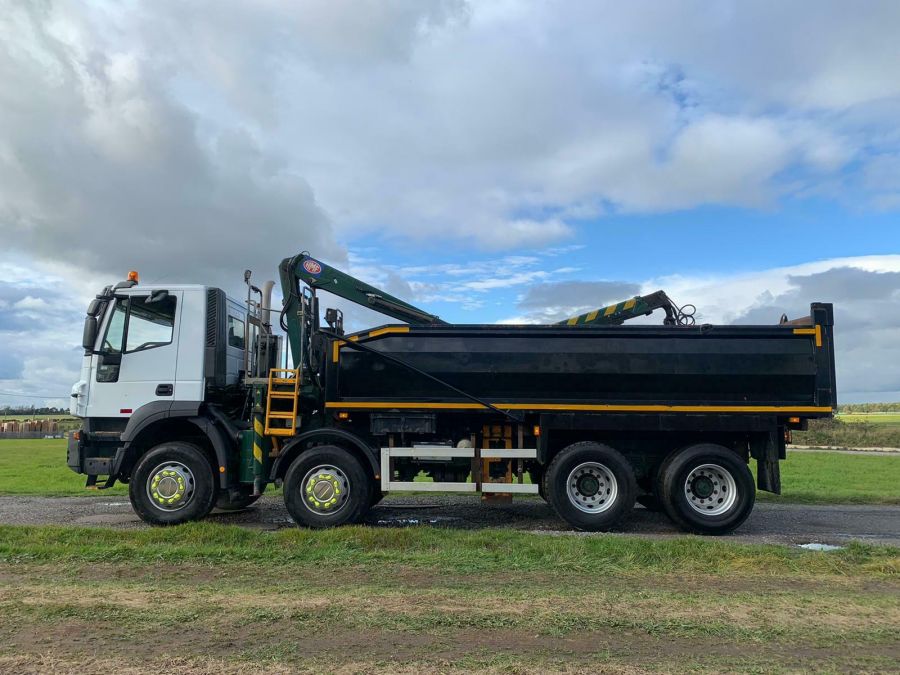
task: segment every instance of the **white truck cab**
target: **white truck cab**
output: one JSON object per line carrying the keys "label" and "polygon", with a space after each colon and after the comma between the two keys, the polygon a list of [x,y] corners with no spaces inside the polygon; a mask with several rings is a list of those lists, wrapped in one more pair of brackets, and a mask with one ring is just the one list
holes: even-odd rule
{"label": "white truck cab", "polygon": [[101,475],[115,476],[128,465],[136,443],[140,446],[156,442],[153,430],[162,420],[181,427],[181,433],[206,443],[219,466],[224,466],[224,459],[240,430],[225,422],[215,429],[208,429],[217,417],[208,411],[206,403],[241,405],[245,392],[241,385],[245,366],[246,344],[256,336],[247,321],[247,309],[241,302],[227,297],[221,289],[200,285],[138,285],[137,273],[131,273],[128,280],[105,288],[89,305],[83,336],[84,353],[79,381],[72,388],[70,412],[83,420],[83,429],[69,441],[68,464],[75,471],[89,475],[89,486]]}
{"label": "white truck cab", "polygon": [[[209,295],[222,293],[216,289],[199,285],[170,285],[163,287],[134,286],[118,289],[105,300],[99,295],[96,307],[96,335],[92,344],[85,348],[80,379],[73,387],[70,413],[81,418],[128,418],[144,406],[158,401],[203,401],[206,381],[205,369],[208,347],[206,330]],[[245,309],[236,301],[226,297],[226,327],[228,338],[225,346],[225,384],[236,384],[243,361],[246,325]]]}

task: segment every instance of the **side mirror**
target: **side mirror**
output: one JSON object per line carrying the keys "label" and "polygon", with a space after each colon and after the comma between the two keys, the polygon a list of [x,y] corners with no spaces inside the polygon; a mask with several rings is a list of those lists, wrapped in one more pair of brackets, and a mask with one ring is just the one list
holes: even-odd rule
{"label": "side mirror", "polygon": [[98,321],[96,316],[87,316],[85,319],[83,333],[83,341],[82,345],[85,351],[93,351],[94,349],[98,331]]}

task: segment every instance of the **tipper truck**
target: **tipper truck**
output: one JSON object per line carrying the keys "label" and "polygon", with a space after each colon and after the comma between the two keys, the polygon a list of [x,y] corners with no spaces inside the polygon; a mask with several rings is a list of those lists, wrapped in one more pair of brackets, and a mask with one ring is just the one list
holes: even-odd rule
{"label": "tipper truck", "polygon": [[[71,410],[84,424],[69,440],[68,465],[96,489],[127,482],[133,510],[146,522],[162,526],[203,518],[214,508],[236,511],[254,503],[270,484],[282,486],[287,511],[298,525],[319,528],[357,522],[389,491],[467,492],[485,501],[508,501],[515,496],[539,495],[573,528],[598,532],[619,526],[637,504],[664,511],[683,530],[712,535],[733,531],[750,515],[757,489],[780,493],[780,465],[792,430],[805,429],[809,419],[832,416],[836,404],[832,305],[814,302],[807,317],[764,325],[697,325],[690,306],[679,307],[663,291],[636,297],[550,325],[454,325],[301,252],[280,263],[281,308],[272,307],[273,281],[257,288],[246,271],[247,298],[231,299],[219,288],[194,285],[139,285],[137,274],[106,288],[91,302],[85,319],[81,379],[73,388]],[[345,333],[341,309],[319,307],[328,293],[380,312],[391,321],[362,331]],[[747,465],[757,461],[756,481]]]}

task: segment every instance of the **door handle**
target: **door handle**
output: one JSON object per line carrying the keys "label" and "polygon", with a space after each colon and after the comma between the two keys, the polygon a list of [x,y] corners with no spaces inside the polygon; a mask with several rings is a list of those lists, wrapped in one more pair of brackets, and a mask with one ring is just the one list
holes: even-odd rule
{"label": "door handle", "polygon": [[159,384],[156,388],[155,392],[157,396],[173,396],[173,384]]}

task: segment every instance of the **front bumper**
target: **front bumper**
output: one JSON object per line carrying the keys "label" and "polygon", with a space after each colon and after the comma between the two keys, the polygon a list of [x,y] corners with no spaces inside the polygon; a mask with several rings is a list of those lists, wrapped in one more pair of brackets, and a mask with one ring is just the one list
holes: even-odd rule
{"label": "front bumper", "polygon": [[107,456],[111,447],[107,442],[106,447],[99,447],[89,444],[90,434],[84,431],[69,434],[67,452],[67,466],[76,473],[92,476],[107,476],[114,472],[115,456]]}

